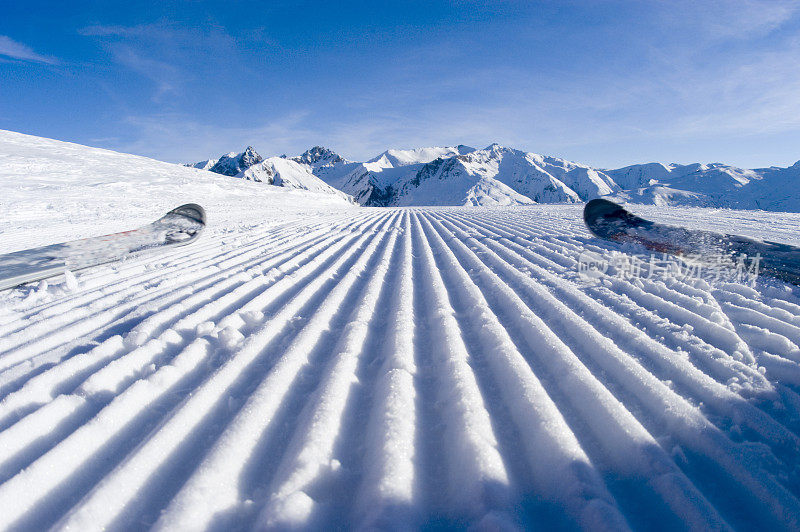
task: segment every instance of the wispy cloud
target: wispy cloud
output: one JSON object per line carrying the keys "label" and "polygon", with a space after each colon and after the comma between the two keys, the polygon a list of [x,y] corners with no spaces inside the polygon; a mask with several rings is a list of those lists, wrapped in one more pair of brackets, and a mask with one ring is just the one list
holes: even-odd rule
{"label": "wispy cloud", "polygon": [[52,57],[43,55],[37,53],[27,45],[16,41],[7,36],[0,35],[0,56],[2,56],[16,60],[49,64],[57,64],[58,60]]}
{"label": "wispy cloud", "polygon": [[150,80],[155,85],[155,92],[152,97],[153,102],[161,102],[166,95],[176,92],[183,82],[184,77],[179,69],[171,63],[156,57],[158,48],[164,48],[153,43],[167,40],[169,31],[162,27],[148,25],[128,27],[122,26],[103,26],[97,25],[80,29],[79,34],[100,39],[116,63]]}
{"label": "wispy cloud", "polygon": [[690,30],[695,36],[696,40],[703,41],[725,39],[748,39],[768,34],[785,24],[800,12],[800,4],[795,0],[705,0],[701,2],[694,0],[660,0],[657,5],[662,19],[668,26]]}
{"label": "wispy cloud", "polygon": [[159,102],[169,93],[176,93],[178,88],[183,84],[184,78],[179,68],[167,62],[149,57],[138,51],[134,47],[120,43],[115,43],[110,47],[118,63],[149,79],[157,88],[152,100]]}
{"label": "wispy cloud", "polygon": [[96,39],[106,48],[115,63],[136,73],[151,81],[156,89],[151,99],[156,103],[163,103],[168,96],[179,97],[183,88],[195,80],[194,66],[198,63],[222,60],[230,56],[234,46],[233,39],[220,27],[214,25],[198,27],[186,27],[160,22],[135,26],[97,25],[81,28],[78,34]]}
{"label": "wispy cloud", "polygon": [[99,37],[114,36],[126,36],[141,35],[152,26],[132,26],[132,27],[113,25],[94,25],[82,28],[78,30],[78,33],[85,36],[95,36]]}

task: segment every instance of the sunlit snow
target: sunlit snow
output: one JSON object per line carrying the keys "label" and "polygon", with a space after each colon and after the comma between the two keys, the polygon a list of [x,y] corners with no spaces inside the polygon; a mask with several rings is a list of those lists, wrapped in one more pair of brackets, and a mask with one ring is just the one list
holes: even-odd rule
{"label": "sunlit snow", "polygon": [[[751,286],[699,277],[605,278],[588,282],[577,269],[582,252],[644,254],[642,249],[600,241],[583,228],[580,204],[453,207],[362,208],[336,193],[281,187],[127,155],[2,131],[0,135],[0,252],[138,227],[183,202],[204,205],[210,225],[199,241],[184,248],[129,259],[0,292],[0,529],[131,529],[184,530],[466,527],[494,529],[797,529],[800,525],[800,299],[796,288],[765,278]],[[666,207],[636,207],[637,213],[659,221],[796,243],[800,214]],[[574,171],[597,191],[613,186],[591,169],[505,151],[503,161],[475,152],[449,157],[390,152],[392,169],[456,159],[473,168],[521,162],[563,169],[557,179],[567,186]],[[481,178],[482,198],[514,198],[510,184]],[[276,176],[316,162],[266,159]],[[465,184],[458,192],[476,197]],[[649,179],[646,172],[625,179]]]}

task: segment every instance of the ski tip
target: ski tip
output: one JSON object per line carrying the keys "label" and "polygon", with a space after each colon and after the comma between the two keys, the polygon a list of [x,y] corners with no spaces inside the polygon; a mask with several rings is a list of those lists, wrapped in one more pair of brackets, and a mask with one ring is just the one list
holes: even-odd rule
{"label": "ski tip", "polygon": [[202,225],[206,225],[206,217],[205,210],[199,204],[189,203],[180,206],[168,212],[167,215],[180,215],[195,221]]}
{"label": "ski tip", "polygon": [[589,201],[585,206],[583,215],[586,225],[590,227],[596,226],[600,218],[617,218],[622,214],[627,212],[623,207],[613,202],[600,198]]}
{"label": "ski tip", "polygon": [[617,204],[608,200],[599,198],[589,201],[585,206],[583,215],[586,226],[593,234],[602,238],[612,238],[612,231],[608,221],[624,219],[628,213],[624,208]]}

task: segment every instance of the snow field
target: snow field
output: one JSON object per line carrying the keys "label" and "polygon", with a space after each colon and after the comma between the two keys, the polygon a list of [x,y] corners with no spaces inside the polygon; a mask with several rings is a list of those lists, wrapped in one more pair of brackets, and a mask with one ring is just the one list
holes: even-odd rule
{"label": "snow field", "polygon": [[[448,209],[345,209],[263,225],[218,227],[189,247],[78,272],[71,288],[60,278],[1,294],[4,310],[0,317],[0,522],[1,529],[235,529],[340,526],[370,528],[435,526],[629,528],[796,529],[800,524],[800,395],[800,298],[781,284],[765,280],[754,288],[699,279],[584,282],[577,273],[577,259],[586,248],[602,253],[624,249],[590,237],[580,224],[579,207],[537,206],[528,208]],[[753,216],[751,230],[768,230],[768,217]]]}
{"label": "snow field", "polygon": [[[559,383],[570,389],[564,391],[565,401],[576,401],[583,412],[589,415],[585,422],[594,426],[594,436],[604,448],[604,459],[619,460],[612,464],[617,474],[628,474],[638,479],[654,477],[647,485],[636,485],[639,497],[647,486],[654,490],[660,498],[687,522],[691,523],[693,506],[705,502],[700,494],[692,491],[682,475],[672,478],[677,471],[662,450],[625,407],[610,395],[616,384],[622,392],[634,395],[628,400],[639,408],[649,410],[649,414],[675,431],[681,429],[676,423],[689,424],[690,433],[684,445],[690,446],[703,445],[702,454],[717,452],[724,441],[704,442],[707,436],[701,428],[710,430],[705,419],[694,412],[665,386],[619,350],[605,337],[581,323],[577,317],[542,287],[506,264],[509,274],[519,278],[519,285],[509,284],[515,293],[524,294],[530,291],[541,301],[544,318],[549,323],[543,327],[537,327],[534,319],[521,328],[522,335],[532,336],[537,328],[545,335],[559,334],[558,338],[533,338],[529,344],[532,349],[537,345],[559,345],[559,339],[576,341],[571,354],[567,349],[558,356],[543,356],[542,363],[556,366],[551,375],[559,375]],[[737,458],[738,451],[732,451],[719,466],[718,475],[730,474],[738,469]],[[748,482],[767,500],[772,498],[759,483],[759,474],[754,479],[745,471],[737,481]],[[712,508],[706,504],[697,511],[695,525],[716,520]],[[574,356],[581,353],[599,366],[594,374]],[[610,375],[613,379],[608,385],[598,381],[597,376]],[[596,408],[594,403],[601,403],[605,397],[608,403],[604,408]],[[657,508],[655,500],[647,502],[651,512]],[[524,303],[513,310],[519,312],[525,313]],[[779,486],[772,486],[778,495],[783,495]],[[787,500],[786,504],[794,505],[797,501]],[[624,434],[625,438],[618,438],[616,434]],[[636,442],[638,432],[642,441]],[[588,391],[580,394],[582,387]],[[770,479],[760,479],[768,484]]]}
{"label": "snow field", "polygon": [[[325,281],[332,270],[342,264],[347,257],[341,255],[327,270],[319,271],[321,262],[324,268],[332,256],[341,249],[341,243],[333,240],[325,251],[303,266],[303,272],[310,283],[256,333],[251,336],[249,344],[243,345],[238,357],[229,361],[191,397],[185,408],[178,413],[186,414],[164,426],[150,443],[151,453],[156,456],[163,455],[165,447],[181,445],[190,421],[185,417],[191,417],[193,423],[200,423],[203,414],[212,408],[221,391],[229,388],[234,380],[241,377],[244,370],[259,356],[263,356],[263,346],[271,340],[279,329],[273,327],[290,321],[300,306],[313,296],[317,287]],[[134,495],[128,470],[142,471],[152,467],[150,458],[143,458],[142,464],[134,463],[109,479],[113,483],[113,489],[95,491],[99,495],[93,498],[98,511],[107,512],[110,503],[124,505],[128,500],[116,498]],[[256,307],[262,301],[274,298],[283,291],[290,290],[301,270],[281,279],[240,307],[243,312],[250,312],[249,307]],[[225,478],[217,474],[211,481],[211,489],[204,504],[211,504],[212,510],[219,508],[228,501],[224,487]],[[99,516],[91,510],[93,501],[91,497],[87,502],[89,510],[84,511],[82,507],[71,514],[77,526],[97,526]],[[236,453],[244,443],[238,443],[239,447],[227,448],[223,440],[218,460],[231,461],[231,452],[245,460],[247,455]],[[263,402],[272,399],[262,394],[253,393],[247,407],[259,399]],[[222,300],[208,302],[207,307],[225,308]],[[232,425],[240,431],[248,429],[244,420]],[[229,478],[230,491],[235,493],[236,477]],[[201,320],[206,318],[205,307],[198,310]],[[193,526],[202,522],[202,516],[195,516]],[[81,512],[88,517],[85,522],[79,521]],[[109,500],[108,493],[112,493],[119,502]],[[202,486],[204,476],[200,475],[197,483]],[[203,492],[198,491],[189,497],[198,497]],[[172,526],[180,526],[179,516]],[[348,231],[350,240],[357,238]],[[357,239],[364,241],[366,233]],[[232,316],[224,315],[222,321]]]}
{"label": "snow field", "polygon": [[623,519],[588,458],[539,380],[514,346],[513,341],[490,308],[488,303],[451,251],[447,249],[439,234],[433,232],[427,225],[431,240],[442,258],[441,271],[451,273],[454,277],[452,291],[455,311],[466,314],[477,327],[469,339],[476,342],[468,342],[479,353],[491,354],[485,362],[494,375],[494,379],[503,385],[500,390],[520,433],[521,444],[526,451],[526,457],[531,468],[531,481],[536,483],[539,490],[568,509],[579,525],[616,529],[627,528]]}
{"label": "snow field", "polygon": [[[530,349],[540,351],[536,355],[543,375],[550,375],[555,385],[567,404],[572,403],[574,408],[579,408],[584,422],[603,451],[604,458],[610,461],[618,475],[629,475],[647,482],[639,486],[640,494],[648,488],[656,492],[655,496],[669,504],[672,497],[677,498],[676,504],[688,522],[694,517],[696,523],[717,520],[712,508],[693,508],[696,504],[704,502],[699,493],[691,493],[690,485],[681,478],[669,478],[668,474],[675,475],[678,471],[655,442],[653,438],[579,359],[575,352],[568,347],[551,327],[542,319],[532,313],[517,294],[525,290],[518,286],[515,293],[506,286],[503,300],[498,297],[498,313],[518,322],[517,329]],[[582,338],[585,329],[573,321],[577,321],[567,309],[563,309],[559,320],[564,333],[577,335],[582,349],[602,347],[606,338]],[[560,311],[559,302],[536,285],[536,296],[543,299],[549,313]],[[656,500],[650,500],[651,511],[657,511]],[[482,271],[482,277],[495,275],[490,271]],[[528,279],[522,276],[521,281],[528,285]],[[625,434],[626,438],[619,438],[618,434]],[[499,282],[492,285],[502,286]]]}

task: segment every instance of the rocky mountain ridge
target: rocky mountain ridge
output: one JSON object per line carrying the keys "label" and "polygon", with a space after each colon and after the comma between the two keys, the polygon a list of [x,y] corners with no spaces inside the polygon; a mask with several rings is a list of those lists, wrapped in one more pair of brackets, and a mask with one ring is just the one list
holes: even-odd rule
{"label": "rocky mountain ridge", "polygon": [[537,203],[579,203],[603,196],[617,201],[661,205],[677,205],[772,210],[800,211],[800,195],[795,192],[800,181],[800,161],[789,168],[778,167],[743,169],[720,163],[668,164],[654,163],[638,164],[616,169],[601,169],[571,161],[492,144],[481,150],[463,145],[412,149],[390,149],[365,162],[350,161],[328,148],[316,146],[298,156],[262,158],[251,146],[240,153],[231,153],[188,166],[232,176],[286,186],[351,195],[359,204],[367,206],[460,205],[523,205]]}

